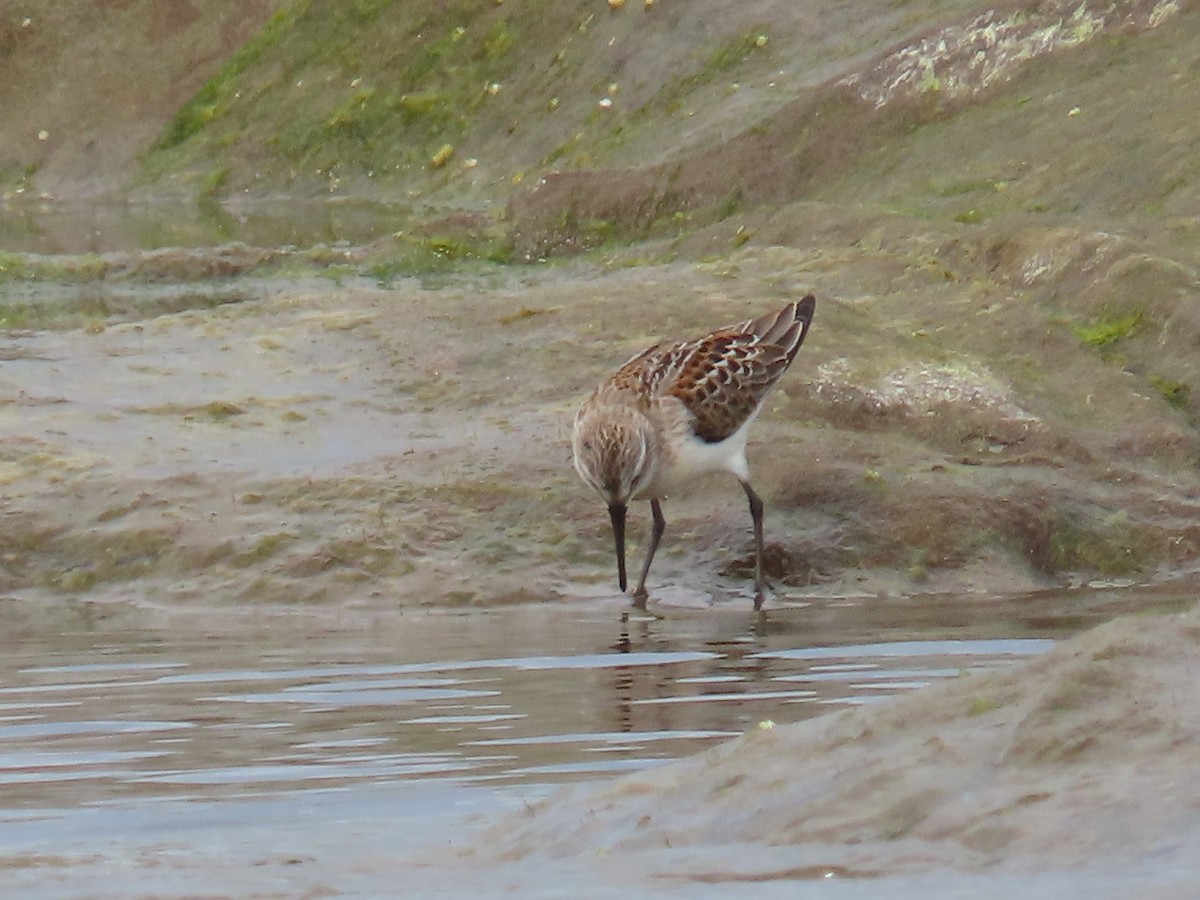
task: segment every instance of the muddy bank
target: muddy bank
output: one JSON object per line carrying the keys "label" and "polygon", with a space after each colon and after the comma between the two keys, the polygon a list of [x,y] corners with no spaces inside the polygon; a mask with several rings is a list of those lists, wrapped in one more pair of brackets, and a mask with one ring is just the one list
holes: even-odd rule
{"label": "muddy bank", "polygon": [[[378,281],[342,269],[301,279],[259,276],[199,282],[172,299],[152,280],[110,275],[75,285],[38,282],[22,308],[26,329],[7,332],[0,383],[4,510],[0,588],[15,596],[126,598],[138,603],[486,604],[614,594],[604,514],[569,470],[568,430],[573,410],[603,373],[659,336],[685,336],[756,313],[806,289],[822,297],[818,320],[802,355],[757,425],[750,459],[769,509],[770,570],[781,604],[825,602],[847,595],[929,592],[982,597],[1070,584],[1151,581],[1184,575],[1198,559],[1196,433],[1167,399],[1147,396],[1144,380],[1115,365],[1063,322],[1011,298],[1007,284],[975,285],[963,299],[906,241],[850,251],[831,240],[806,250],[755,247],[712,263],[633,264],[618,257],[547,269],[492,267],[473,274]],[[669,529],[653,587],[685,590],[691,604],[744,600],[750,540],[736,491],[719,480],[667,504]],[[220,252],[210,262],[258,257]],[[973,335],[982,313],[988,335]],[[167,257],[150,253],[149,272]],[[1137,334],[1122,343],[1138,353]]]}

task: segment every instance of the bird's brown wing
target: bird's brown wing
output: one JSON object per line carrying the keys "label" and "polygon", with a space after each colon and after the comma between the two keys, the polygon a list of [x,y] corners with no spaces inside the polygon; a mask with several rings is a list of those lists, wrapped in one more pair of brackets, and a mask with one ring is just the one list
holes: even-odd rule
{"label": "bird's brown wing", "polygon": [[811,296],[789,303],[779,311],[718,330],[697,340],[679,343],[663,343],[648,348],[627,361],[599,390],[625,391],[639,403],[648,404],[658,397],[671,396],[681,401],[693,417],[695,434],[706,442],[718,442],[730,436],[755,413],[765,396],[787,369],[805,337],[812,318],[815,301]]}
{"label": "bird's brown wing", "polygon": [[767,394],[788,368],[805,337],[812,318],[815,301],[810,295],[799,302],[793,301],[777,312],[719,330],[696,341],[676,345],[665,352],[658,348],[658,357],[669,357],[670,369],[662,377],[663,392],[680,400],[694,418],[693,428],[698,438],[711,443],[724,440],[738,430],[755,412]]}

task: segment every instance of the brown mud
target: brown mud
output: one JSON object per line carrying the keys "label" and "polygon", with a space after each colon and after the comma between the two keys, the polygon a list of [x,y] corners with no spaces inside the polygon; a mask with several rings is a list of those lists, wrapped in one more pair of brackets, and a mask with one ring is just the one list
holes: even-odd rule
{"label": "brown mud", "polygon": [[[810,339],[758,425],[750,458],[768,507],[769,568],[783,602],[862,593],[1006,594],[1069,584],[1170,580],[1191,571],[1199,552],[1195,431],[1177,409],[1052,318],[1010,298],[1002,280],[976,284],[967,298],[905,243],[871,250],[826,246],[735,251],[719,262],[622,265],[621,257],[543,270],[494,268],[478,275],[351,286],[248,278],[174,301],[191,309],[165,313],[152,285],[119,295],[106,279],[21,308],[29,325],[42,317],[63,327],[9,331],[0,379],[5,498],[3,588],[13,594],[148,598],[163,590],[174,604],[327,602],[408,605],[534,601],[613,592],[605,516],[570,471],[568,435],[574,408],[606,370],[660,336],[684,336],[770,308],[803,289],[823,297]],[[666,505],[670,530],[654,580],[722,600],[745,591],[749,520],[732,486],[717,479]],[[194,252],[175,256],[184,271],[206,270]],[[1050,358],[1064,377],[1049,378],[1033,360]]]}

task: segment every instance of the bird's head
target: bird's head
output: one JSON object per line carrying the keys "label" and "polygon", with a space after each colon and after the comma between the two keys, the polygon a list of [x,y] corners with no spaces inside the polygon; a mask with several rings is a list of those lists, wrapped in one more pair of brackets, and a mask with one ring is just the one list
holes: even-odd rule
{"label": "bird's head", "polygon": [[576,416],[573,432],[574,465],[581,478],[601,496],[609,506],[626,504],[651,482],[653,477],[652,430],[646,416],[638,410],[627,406],[593,406],[589,404]]}
{"label": "bird's head", "polygon": [[610,513],[618,562],[619,583],[622,591],[626,589],[625,553],[625,521],[628,502],[654,481],[655,455],[653,451],[653,431],[644,414],[632,407],[587,404],[576,417],[573,432],[574,465],[581,478],[603,498]]}

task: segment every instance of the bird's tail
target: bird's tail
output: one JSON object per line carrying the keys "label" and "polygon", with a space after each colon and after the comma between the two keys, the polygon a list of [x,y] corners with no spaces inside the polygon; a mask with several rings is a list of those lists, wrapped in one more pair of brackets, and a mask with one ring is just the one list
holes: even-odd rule
{"label": "bird's tail", "polygon": [[791,301],[780,310],[751,321],[748,331],[758,336],[760,344],[772,344],[783,350],[790,365],[806,336],[812,320],[815,308],[815,297],[810,294],[798,301]]}

